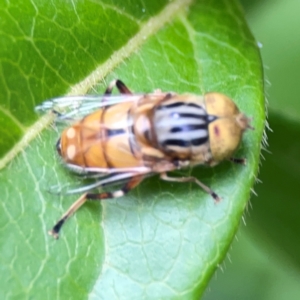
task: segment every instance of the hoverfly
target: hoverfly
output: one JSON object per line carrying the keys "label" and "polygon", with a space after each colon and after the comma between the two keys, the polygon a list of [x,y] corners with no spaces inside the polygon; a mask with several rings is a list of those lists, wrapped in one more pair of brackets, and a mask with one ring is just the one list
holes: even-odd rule
{"label": "hoverfly", "polygon": [[[167,172],[190,166],[201,165],[213,166],[225,159],[230,159],[237,163],[244,163],[244,159],[231,158],[233,154],[239,145],[244,131],[250,127],[250,120],[245,114],[241,113],[233,101],[223,94],[217,93],[208,93],[203,96],[188,94],[179,95],[172,92],[162,92],[158,90],[151,94],[133,94],[121,80],[113,80],[102,96],[81,96],[56,98],[45,102],[35,109],[39,111],[50,111],[56,114],[56,121],[70,125],[62,133],[55,146],[65,166],[70,170],[82,175],[86,178],[95,178],[94,183],[69,192],[83,193],[81,197],[70,207],[48,233],[58,239],[60,229],[67,219],[82,205],[88,200],[100,200],[121,197],[135,187],[148,175],[159,174],[161,179],[176,182],[193,182],[200,186],[205,192],[209,193],[216,202],[220,199],[218,195],[195,177],[170,177]],[[116,183],[117,182],[125,183],[122,188],[111,192],[103,192],[91,193],[95,189]],[[119,90],[121,96],[111,96],[114,86]]]}

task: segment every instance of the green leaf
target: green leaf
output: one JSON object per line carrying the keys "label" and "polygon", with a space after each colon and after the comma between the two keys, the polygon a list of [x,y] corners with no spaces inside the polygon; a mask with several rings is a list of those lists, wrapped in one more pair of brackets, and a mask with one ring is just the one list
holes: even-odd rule
{"label": "green leaf", "polygon": [[269,119],[273,132],[269,134],[269,143],[272,153],[264,153],[265,158],[259,177],[262,183],[257,185],[255,189],[258,196],[251,200],[252,207],[247,218],[247,226],[242,229],[230,252],[231,263],[226,262],[225,272],[219,272],[211,282],[203,299],[220,299],[220,294],[224,300],[236,298],[241,299],[277,300],[286,299],[296,300],[299,298],[300,262],[299,256],[300,248],[298,238],[300,234],[300,226],[299,213],[300,209],[299,194],[299,179],[300,173],[299,152],[300,146],[299,137],[299,123],[287,119],[271,111]]}
{"label": "green leaf", "polygon": [[[15,8],[8,2],[1,26],[7,29],[1,40],[6,42],[6,52],[2,49],[0,55],[5,58],[2,64],[6,80],[1,82],[4,91],[0,111],[18,121],[25,135],[15,146],[4,141],[0,149],[11,149],[1,160],[0,188],[2,192],[1,227],[1,298],[43,298],[142,299],[199,298],[217,266],[223,259],[234,235],[247,202],[257,171],[264,124],[264,104],[262,71],[260,57],[255,41],[248,29],[238,3],[234,1],[204,1],[194,2],[177,0],[172,2],[152,1],[147,4],[124,2],[81,2],[65,3],[57,2],[33,4],[26,1]],[[87,204],[64,226],[59,242],[47,236],[47,231],[76,198],[54,195],[47,192],[51,186],[64,184],[76,180],[61,165],[54,152],[54,145],[59,134],[49,126],[50,116],[37,119],[33,111],[35,105],[50,97],[64,93],[79,94],[94,90],[103,91],[106,83],[115,78],[120,78],[135,92],[149,92],[158,87],[164,91],[188,92],[200,94],[210,91],[225,93],[234,99],[242,111],[253,118],[254,131],[247,132],[237,156],[248,158],[246,167],[225,162],[212,169],[196,168],[190,172],[214,190],[223,198],[216,206],[210,196],[193,184],[175,184],[159,181],[157,177],[145,180],[137,189],[121,199]]]}
{"label": "green leaf", "polygon": [[300,247],[299,243],[300,227],[299,211],[300,213],[299,188],[300,166],[299,162],[300,144],[299,140],[300,118],[299,100],[300,88],[299,82],[300,74],[299,64],[300,60],[299,54],[300,42],[298,31],[293,29],[300,27],[300,19],[295,16],[300,11],[300,2],[291,0],[285,1],[266,0],[262,1],[252,1],[242,0],[249,7],[246,11],[248,22],[256,37],[263,44],[262,53],[263,61],[266,68],[266,77],[271,84],[266,84],[269,111],[268,122],[271,129],[268,133],[268,149],[262,153],[264,157],[259,175],[260,183],[255,186],[257,197],[251,198],[251,208],[246,215],[246,223],[238,237],[238,241],[234,243],[230,252],[231,262],[227,261],[224,267],[225,272],[217,272],[207,289],[204,299],[247,299],[266,300],[299,299],[300,291]]}

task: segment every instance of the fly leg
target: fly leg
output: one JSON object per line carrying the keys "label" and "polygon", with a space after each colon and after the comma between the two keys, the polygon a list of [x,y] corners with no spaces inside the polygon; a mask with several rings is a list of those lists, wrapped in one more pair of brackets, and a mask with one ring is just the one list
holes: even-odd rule
{"label": "fly leg", "polygon": [[119,190],[111,192],[105,192],[97,194],[92,194],[88,193],[85,197],[89,200],[100,200],[117,198],[121,197],[128,193],[128,192],[134,188],[143,180],[143,176],[134,176],[136,177],[132,177],[130,181],[129,181]]}
{"label": "fly leg", "polygon": [[85,193],[77,200],[73,203],[70,207],[57,222],[53,227],[48,233],[54,237],[56,239],[60,238],[59,237],[59,232],[61,228],[67,219],[75,212],[86,202],[87,198],[86,199],[87,193]]}
{"label": "fly leg", "polygon": [[195,183],[199,186],[207,193],[211,195],[215,202],[219,202],[221,200],[217,194],[207,186],[205,185],[195,177],[170,177],[166,174],[168,173],[161,173],[160,176],[161,179],[166,181],[175,182],[191,182]]}
{"label": "fly leg", "polygon": [[111,81],[105,92],[105,95],[109,95],[111,94],[114,87],[118,87],[117,88],[121,94],[124,94],[131,95],[132,93],[127,87],[121,80],[118,79],[116,80]]}
{"label": "fly leg", "polygon": [[229,158],[230,161],[236,164],[246,165],[246,159],[244,158],[238,158],[233,157]]}
{"label": "fly leg", "polygon": [[132,189],[136,187],[143,179],[143,176],[136,176],[131,178],[131,180],[126,183],[121,189],[113,192],[104,192],[97,194],[86,193],[81,196],[78,200],[73,203],[70,207],[57,222],[53,227],[48,233],[54,237],[56,239],[60,238],[59,237],[59,233],[61,228],[66,221],[68,219],[88,200],[100,200],[116,198],[124,196],[127,193]]}
{"label": "fly leg", "polygon": [[[108,97],[106,98],[105,96],[110,96],[114,87],[117,87],[118,91],[119,89],[120,94],[128,95],[132,95],[132,93],[122,81],[117,79],[110,82],[110,83],[105,91],[103,99],[103,102],[107,102],[108,101]],[[103,111],[107,109],[110,105],[108,105],[103,107]]]}

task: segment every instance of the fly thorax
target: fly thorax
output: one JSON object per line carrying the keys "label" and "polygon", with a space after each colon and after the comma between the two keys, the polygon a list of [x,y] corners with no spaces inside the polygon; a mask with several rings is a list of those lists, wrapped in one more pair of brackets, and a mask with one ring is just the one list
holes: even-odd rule
{"label": "fly thorax", "polygon": [[[207,154],[209,137],[208,130],[208,126],[212,117],[208,115],[205,108],[200,101],[190,100],[188,95],[182,98],[178,97],[170,99],[161,103],[156,107],[153,118],[153,125],[158,147],[166,154],[179,159],[188,159],[193,161],[197,157],[202,160],[205,156]],[[197,163],[204,163],[204,161],[200,161]],[[197,100],[203,100],[201,98]]]}
{"label": "fly thorax", "polygon": [[137,140],[141,145],[141,147],[144,146],[150,145],[151,143],[152,138],[151,135],[151,124],[149,118],[147,114],[140,114],[135,118],[134,122],[134,126],[133,128],[134,134]]}

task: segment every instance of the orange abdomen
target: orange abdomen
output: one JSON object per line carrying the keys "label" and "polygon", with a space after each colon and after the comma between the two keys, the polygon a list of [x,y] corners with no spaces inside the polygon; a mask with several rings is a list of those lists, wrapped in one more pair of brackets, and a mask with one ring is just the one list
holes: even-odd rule
{"label": "orange abdomen", "polygon": [[132,125],[129,120],[128,113],[132,103],[125,103],[109,107],[104,110],[99,110],[85,117],[80,121],[63,131],[60,142],[60,154],[66,163],[75,165],[84,168],[125,168],[143,166],[143,162],[141,158],[136,156],[133,152],[133,144],[136,147],[135,139],[131,131]]}

